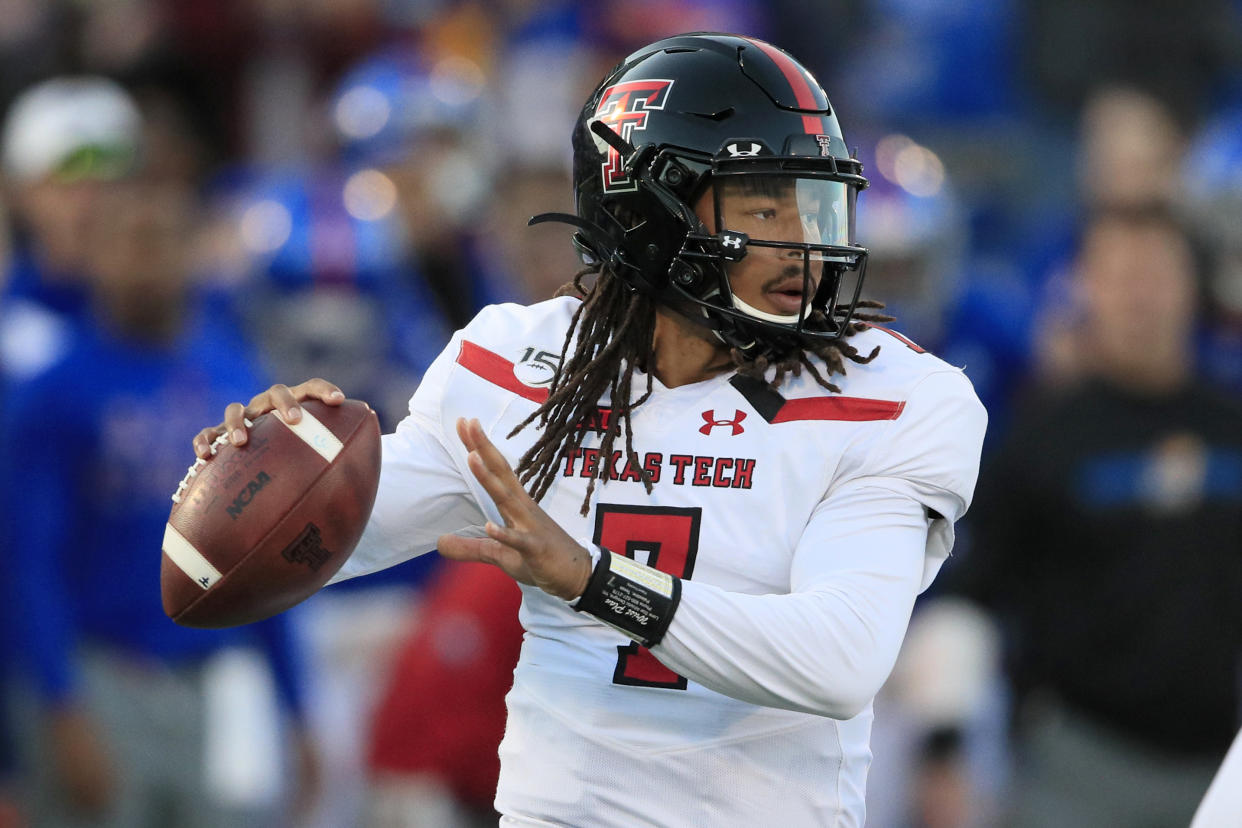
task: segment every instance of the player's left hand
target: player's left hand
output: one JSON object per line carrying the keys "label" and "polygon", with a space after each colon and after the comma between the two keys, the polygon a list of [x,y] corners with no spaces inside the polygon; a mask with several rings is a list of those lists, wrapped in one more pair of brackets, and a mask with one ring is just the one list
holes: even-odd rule
{"label": "player's left hand", "polygon": [[438,550],[446,557],[457,560],[483,562],[495,565],[520,582],[536,586],[553,595],[568,600],[576,599],[584,591],[592,571],[590,554],[561,528],[527,493],[502,454],[487,437],[478,419],[464,420],[457,420],[457,433],[469,453],[468,462],[471,471],[493,500],[505,523],[502,527],[490,521],[485,526],[488,538],[469,538],[449,534],[438,538]]}

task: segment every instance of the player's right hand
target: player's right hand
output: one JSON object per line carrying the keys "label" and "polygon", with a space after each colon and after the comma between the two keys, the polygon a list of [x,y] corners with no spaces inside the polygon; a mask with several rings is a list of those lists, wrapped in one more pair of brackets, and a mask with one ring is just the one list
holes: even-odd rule
{"label": "player's right hand", "polygon": [[333,406],[341,404],[346,398],[341,389],[326,380],[315,378],[291,387],[279,383],[252,398],[247,406],[237,402],[226,407],[223,423],[201,430],[193,441],[195,454],[206,461],[212,457],[211,446],[222,435],[227,434],[231,443],[236,446],[244,445],[248,438],[246,420],[252,421],[263,414],[275,410],[280,417],[289,423],[299,422],[302,415],[298,402],[308,399],[314,399]]}

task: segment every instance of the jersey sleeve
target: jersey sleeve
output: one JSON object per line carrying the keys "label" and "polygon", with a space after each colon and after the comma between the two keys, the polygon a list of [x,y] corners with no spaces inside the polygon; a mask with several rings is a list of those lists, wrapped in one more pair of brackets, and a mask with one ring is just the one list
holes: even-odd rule
{"label": "jersey sleeve", "polygon": [[453,336],[446,348],[429,367],[410,403],[409,412],[392,433],[381,437],[381,472],[377,495],[368,525],[353,554],[329,584],[382,570],[433,550],[440,535],[483,525],[486,519],[448,448],[441,411],[442,399],[467,327]]}
{"label": "jersey sleeve", "polygon": [[934,372],[923,378],[911,391],[901,416],[884,432],[875,435],[863,461],[833,489],[863,485],[881,488],[906,496],[922,504],[932,516],[920,589],[928,588],[954,545],[954,523],[964,515],[973,498],[988,415],[965,374],[957,369]]}
{"label": "jersey sleeve", "polygon": [[966,379],[951,371],[925,378],[890,431],[879,436],[852,472],[837,482],[818,505],[799,540],[792,563],[789,595],[746,595],[691,581],[682,582],[682,601],[663,640],[651,652],[670,669],[724,695],[760,705],[808,712],[840,719],[852,718],[866,707],[892,671],[918,593],[929,584],[952,543],[952,522],[963,514],[971,499],[986,418]]}

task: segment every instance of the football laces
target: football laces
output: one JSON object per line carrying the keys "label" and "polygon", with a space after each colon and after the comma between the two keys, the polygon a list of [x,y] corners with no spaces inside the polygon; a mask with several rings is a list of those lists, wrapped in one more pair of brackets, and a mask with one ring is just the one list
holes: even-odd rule
{"label": "football laces", "polygon": [[[197,456],[195,461],[188,469],[186,474],[180,482],[170,500],[175,504],[180,504],[186,491],[201,468],[207,464],[207,460]],[[212,456],[216,455],[221,447],[228,442],[228,434],[224,431],[209,445],[209,451]],[[248,419],[244,419],[245,426],[249,428],[253,426],[253,422]]]}

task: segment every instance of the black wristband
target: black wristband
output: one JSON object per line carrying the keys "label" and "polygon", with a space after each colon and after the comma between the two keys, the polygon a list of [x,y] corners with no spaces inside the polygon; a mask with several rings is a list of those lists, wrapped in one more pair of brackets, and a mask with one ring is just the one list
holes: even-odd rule
{"label": "black wristband", "polygon": [[660,642],[667,630],[681,597],[681,581],[677,578],[601,547],[601,556],[593,571],[586,588],[574,606],[574,610],[588,613],[648,648]]}

